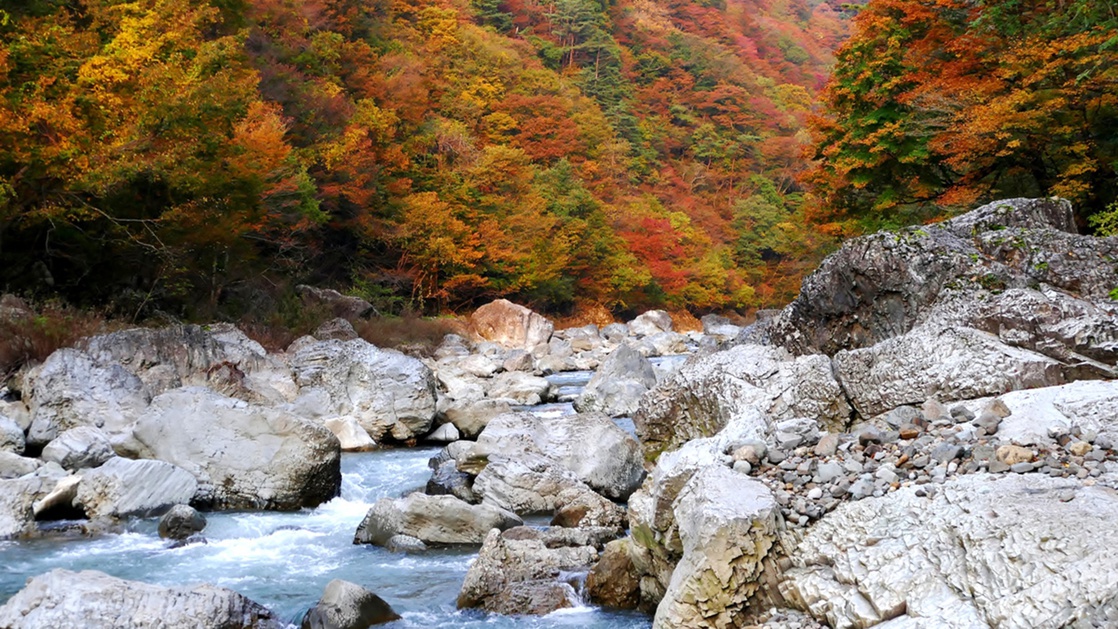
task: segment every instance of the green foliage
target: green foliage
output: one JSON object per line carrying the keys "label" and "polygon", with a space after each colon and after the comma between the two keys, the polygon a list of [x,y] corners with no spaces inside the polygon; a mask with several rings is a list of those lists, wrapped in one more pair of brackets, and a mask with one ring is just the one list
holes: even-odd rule
{"label": "green foliage", "polygon": [[1110,204],[1105,210],[1093,215],[1089,218],[1089,222],[1098,236],[1118,236],[1118,202]]}

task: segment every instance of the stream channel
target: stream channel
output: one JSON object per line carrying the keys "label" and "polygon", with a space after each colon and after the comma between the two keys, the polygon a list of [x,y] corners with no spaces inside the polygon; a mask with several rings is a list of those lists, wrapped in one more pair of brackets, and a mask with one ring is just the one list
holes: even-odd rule
{"label": "stream channel", "polygon": [[[206,512],[208,524],[203,534],[208,543],[172,549],[158,537],[156,518],[130,520],[125,533],[88,538],[0,542],[0,605],[22,588],[27,579],[55,568],[98,570],[121,578],[168,586],[208,583],[230,588],[272,609],[278,617],[296,626],[305,611],[316,603],[328,581],[338,578],[360,584],[387,600],[403,619],[382,626],[389,628],[537,628],[582,627],[598,629],[633,629],[650,627],[652,619],[642,614],[601,609],[583,605],[540,617],[491,615],[474,610],[457,611],[456,598],[477,547],[432,550],[418,555],[393,554],[377,546],[352,544],[354,533],[372,504],[382,497],[397,497],[423,487],[431,474],[426,462],[440,450],[433,445],[342,455],[342,495],[316,508],[292,512]],[[548,376],[561,401],[526,409],[548,419],[573,412],[570,402],[590,378],[592,372],[566,372]],[[623,417],[617,424],[632,433],[632,421]],[[548,518],[527,518],[528,524],[544,526]]]}

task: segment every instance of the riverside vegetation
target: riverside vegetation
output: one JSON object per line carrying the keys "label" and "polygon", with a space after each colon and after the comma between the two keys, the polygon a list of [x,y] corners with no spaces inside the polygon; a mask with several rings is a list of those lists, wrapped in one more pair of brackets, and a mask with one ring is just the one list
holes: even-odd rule
{"label": "riverside vegetation", "polygon": [[[1118,284],[1118,238],[1079,235],[1070,203],[1059,199],[1014,199],[993,203],[940,224],[854,239],[822,263],[791,305],[744,328],[710,315],[699,332],[676,333],[668,313],[652,310],[627,323],[557,329],[546,317],[506,301],[492,302],[474,313],[467,336],[450,334],[423,360],[361,341],[345,319],[333,319],[280,352],[269,353],[230,324],[123,330],[83,340],[22,372],[4,406],[0,535],[10,539],[0,553],[15,553],[36,537],[40,553],[75,532],[98,539],[127,535],[142,519],[168,509],[159,530],[182,539],[149,550],[148,562],[204,546],[208,523],[226,509],[319,511],[337,503],[345,452],[422,441],[446,444],[433,452],[423,489],[401,487],[370,502],[335,543],[366,553],[314,603],[312,592],[282,615],[229,589],[194,585],[164,574],[156,586],[93,572],[56,569],[35,577],[0,608],[0,627],[147,627],[155,618],[168,627],[366,626],[372,622],[451,626],[543,614],[542,623],[563,623],[555,611],[572,607],[583,626],[647,627],[649,620],[593,608],[646,611],[654,627],[1028,627],[1109,626],[1118,620],[1112,519],[1118,514],[1118,304],[1109,295]],[[463,546],[478,549],[447,601],[381,598],[352,581],[372,581],[367,556],[416,567]]]}

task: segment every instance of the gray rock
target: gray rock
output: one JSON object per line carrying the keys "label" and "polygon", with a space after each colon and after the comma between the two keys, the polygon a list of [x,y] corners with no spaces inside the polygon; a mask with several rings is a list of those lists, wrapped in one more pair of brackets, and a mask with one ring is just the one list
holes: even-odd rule
{"label": "gray rock", "polygon": [[539,404],[549,399],[550,389],[550,384],[546,379],[522,372],[505,372],[494,377],[489,387],[488,396],[492,398],[502,398],[510,400],[522,405],[534,405]]}
{"label": "gray rock", "polygon": [[328,583],[323,594],[318,603],[307,612],[301,623],[301,629],[367,629],[372,626],[391,622],[400,618],[388,603],[372,592],[357,584],[339,579],[335,579]]}
{"label": "gray rock", "polygon": [[25,448],[25,437],[24,430],[11,419],[0,413],[0,452],[10,452],[18,455],[23,453]]}
{"label": "gray rock", "polygon": [[[474,454],[491,458],[502,457],[523,461],[523,465],[530,467],[541,465],[566,469],[576,478],[607,497],[622,500],[628,497],[639,485],[644,476],[643,457],[639,444],[605,415],[584,413],[552,419],[542,419],[527,413],[514,413],[500,416],[491,421],[478,437]],[[586,444],[595,444],[589,449]]]}
{"label": "gray rock", "polygon": [[963,447],[957,444],[949,443],[945,443],[938,444],[931,452],[931,458],[939,462],[949,462],[955,459],[961,458],[964,451]]}
{"label": "gray rock", "polygon": [[389,552],[398,553],[411,554],[422,553],[428,551],[428,546],[417,538],[408,535],[398,534],[390,537],[384,546]]}
{"label": "gray rock", "polygon": [[330,340],[345,341],[356,340],[359,336],[348,319],[339,317],[325,322],[318,327],[312,334],[316,339],[324,341]]}
{"label": "gray rock", "polygon": [[472,489],[470,476],[458,470],[454,460],[447,460],[440,463],[435,469],[431,479],[427,481],[425,492],[429,495],[452,495],[466,502],[475,503],[479,500]]}
{"label": "gray rock", "polygon": [[841,465],[836,462],[825,462],[818,465],[815,475],[816,482],[825,484],[834,481],[843,475],[844,471]]}
{"label": "gray rock", "polygon": [[21,456],[12,452],[0,450],[0,480],[9,479],[14,479],[32,473],[42,465],[40,460]]}
{"label": "gray rock", "polygon": [[422,362],[394,350],[380,349],[362,340],[342,341],[319,341],[311,337],[303,337],[288,347],[288,358],[302,396],[310,389],[326,392],[327,408],[322,409],[324,416],[352,416],[374,440],[380,441],[386,436],[399,440],[421,437],[430,430],[436,411],[436,387],[434,375]]}
{"label": "gray rock", "polygon": [[172,506],[160,519],[158,525],[158,532],[161,539],[184,540],[203,531],[207,524],[206,518],[196,510],[188,505],[180,504]]}
{"label": "gray rock", "polygon": [[182,467],[198,480],[198,493],[192,502],[213,508],[296,509],[305,506],[315,506],[338,495],[341,480],[339,440],[322,425],[275,408],[257,407],[203,388],[192,387],[170,391],[157,397],[135,428],[136,449],[142,458],[157,459]]}
{"label": "gray rock", "polygon": [[583,391],[575,401],[575,408],[581,412],[590,412],[599,411],[614,417],[631,415],[637,410],[640,397],[657,384],[656,374],[650,361],[633,349],[629,343],[623,343],[608,357],[591,379]]}
{"label": "gray rock", "polygon": [[80,469],[97,467],[116,455],[108,437],[102,430],[89,426],[80,426],[62,432],[43,449],[41,456],[42,460],[56,462],[65,469],[73,471]]}
{"label": "gray rock", "polygon": [[1064,381],[1063,367],[1057,361],[1037,353],[1005,345],[993,335],[968,328],[924,325],[868,348],[840,352],[834,359],[837,375],[855,408],[864,416],[873,416],[901,405],[918,403],[925,399],[929,391],[944,399],[954,400],[975,398],[1010,390],[1033,388],[1059,384]]}
{"label": "gray rock", "polygon": [[693,439],[713,436],[732,424],[734,433],[742,439],[764,439],[770,432],[771,422],[806,417],[816,418],[823,429],[831,431],[843,431],[850,416],[850,408],[833,373],[830,359],[824,356],[803,356],[795,359],[781,349],[752,345],[741,345],[728,350],[690,360],[677,372],[642,397],[634,421],[642,443],[650,457]]}
{"label": "gray rock", "polygon": [[491,529],[495,528],[503,530],[524,523],[515,514],[488,504],[471,505],[451,495],[429,496],[418,492],[399,499],[383,498],[374,504],[361,523],[355,535],[354,543],[369,543],[383,546],[395,535],[408,535],[428,544],[480,544]]}
{"label": "gray rock", "polygon": [[188,471],[166,462],[149,460],[138,461],[114,457],[99,467],[83,472],[75,500],[90,518],[107,517],[121,517],[130,515],[147,516],[160,512],[174,505],[191,502],[197,492],[198,482]]}
{"label": "gray rock", "polygon": [[27,437],[30,444],[45,445],[67,429],[83,426],[91,426],[103,429],[115,442],[127,439],[135,422],[146,409],[151,400],[149,389],[139,378],[119,364],[100,365],[81,350],[69,348],[53,352],[42,365],[30,370],[21,388],[29,402],[29,409],[32,421]]}
{"label": "gray rock", "polygon": [[554,330],[554,324],[544,317],[526,308],[503,299],[499,299],[477,309],[470,319],[471,328],[478,337],[511,349],[522,349],[529,350],[539,344],[548,342]]}
{"label": "gray rock", "polygon": [[463,402],[453,402],[442,411],[448,422],[457,427],[462,435],[467,438],[472,438],[477,436],[493,418],[506,413],[512,412],[512,406],[516,401],[509,399],[497,398]]}
{"label": "gray rock", "polygon": [[284,626],[269,610],[231,590],[208,585],[168,588],[120,579],[95,571],[74,572],[56,569],[32,579],[0,609],[0,626],[24,629],[145,629],[156,627],[163,629],[233,628],[254,629],[279,629]]}
{"label": "gray rock", "polygon": [[59,480],[65,474],[60,468],[55,475],[48,470],[41,469],[22,478],[0,480],[0,541],[30,536],[35,532],[34,503],[51,492]]}
{"label": "gray rock", "polygon": [[[866,347],[905,333],[920,323],[946,287],[977,282],[972,277],[1011,288],[1039,282],[1097,299],[1118,283],[1118,272],[1104,260],[1118,253],[1118,242],[1076,235],[1071,205],[1067,201],[1046,199],[1012,199],[993,203],[937,225],[917,227],[898,234],[885,232],[849,241],[837,252],[828,257],[812,275],[805,279],[799,297],[772,323],[770,334],[774,341],[798,353],[822,352],[831,356],[841,350]],[[1022,241],[1031,256],[1020,256],[1021,249],[1012,245]],[[1047,263],[1041,267],[1027,261],[1041,256]]]}

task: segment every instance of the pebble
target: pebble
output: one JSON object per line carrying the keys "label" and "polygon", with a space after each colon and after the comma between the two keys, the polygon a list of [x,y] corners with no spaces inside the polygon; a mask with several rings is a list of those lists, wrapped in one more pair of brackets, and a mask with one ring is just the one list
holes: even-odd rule
{"label": "pebble", "polygon": [[975,419],[975,414],[963,405],[958,405],[951,408],[950,413],[955,420],[960,423],[970,421]]}
{"label": "pebble", "polygon": [[841,465],[835,462],[826,462],[818,465],[815,476],[816,482],[826,484],[843,475],[843,469]]}
{"label": "pebble", "polygon": [[946,443],[942,443],[931,450],[931,457],[938,462],[948,462],[961,456],[963,451],[963,447],[956,444]]}
{"label": "pebble", "polygon": [[922,408],[922,413],[924,420],[930,423],[950,418],[948,411],[941,403],[934,399],[930,398],[923,403]]}
{"label": "pebble", "polygon": [[859,444],[866,445],[873,443],[880,444],[883,440],[883,435],[881,430],[870,424],[865,424],[855,430]]}
{"label": "pebble", "polygon": [[1033,452],[1026,448],[1015,445],[1003,445],[995,450],[996,459],[1011,466],[1017,463],[1032,461],[1034,457]]}
{"label": "pebble", "polygon": [[735,472],[737,472],[748,475],[752,470],[752,465],[748,461],[744,460],[739,460],[734,462],[733,468]]}
{"label": "pebble", "polygon": [[779,464],[787,458],[787,454],[781,450],[774,449],[767,451],[767,457],[769,461],[775,464]]}
{"label": "pebble", "polygon": [[839,434],[828,433],[821,438],[815,446],[813,451],[816,456],[821,456],[826,457],[833,456],[837,451],[839,444]]}
{"label": "pebble", "polygon": [[1015,473],[1025,473],[1034,471],[1037,467],[1031,462],[1024,461],[1022,462],[1016,463],[1010,466],[1010,470]]}
{"label": "pebble", "polygon": [[900,427],[899,432],[899,438],[905,440],[910,440],[918,438],[921,432],[919,428],[912,424],[905,424]]}
{"label": "pebble", "polygon": [[1067,444],[1067,450],[1071,453],[1077,456],[1083,456],[1092,451],[1093,447],[1091,444],[1086,441],[1075,441]]}
{"label": "pebble", "polygon": [[1075,498],[1075,494],[1074,490],[1069,490],[1061,491],[1058,497],[1061,502],[1069,502]]}

